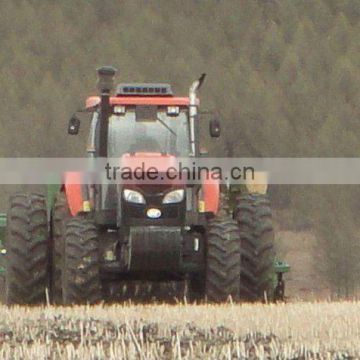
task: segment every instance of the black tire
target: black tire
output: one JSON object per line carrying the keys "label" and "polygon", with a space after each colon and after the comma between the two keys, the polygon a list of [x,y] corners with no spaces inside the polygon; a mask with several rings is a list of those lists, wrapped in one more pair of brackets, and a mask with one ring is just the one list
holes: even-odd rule
{"label": "black tire", "polygon": [[272,217],[269,200],[267,196],[262,194],[244,194],[237,197],[237,202],[234,216],[238,223],[241,240],[241,256],[242,260],[241,283],[241,299],[247,301],[261,301],[265,300],[265,293],[268,300],[272,300],[274,288],[274,260],[275,256],[274,247],[274,232],[272,222]]}
{"label": "black tire", "polygon": [[82,216],[78,215],[67,222],[65,236],[64,261],[64,269],[62,281],[63,287],[63,300],[65,304],[83,304],[87,303],[92,304],[99,302],[102,298],[102,294],[100,276],[100,270],[98,240],[98,231],[93,221]]}
{"label": "black tire", "polygon": [[6,265],[6,304],[39,304],[46,302],[46,290],[49,286],[49,278],[48,274],[49,266],[49,242],[47,218],[46,200],[42,195],[34,194],[16,194],[10,198],[10,207],[7,219],[6,242],[7,246]]}
{"label": "black tire", "polygon": [[65,236],[66,224],[71,218],[71,214],[68,206],[66,198],[65,193],[61,192],[58,195],[55,201],[52,216],[52,233],[53,237],[52,258],[52,298],[55,304],[62,304],[62,270],[64,266]]}
{"label": "black tire", "polygon": [[239,300],[240,290],[240,273],[241,269],[240,242],[240,238],[238,228],[236,223],[225,211],[221,211],[215,218],[209,221],[207,241],[206,267],[205,276],[205,294],[208,301],[213,302],[222,302],[226,301],[231,297],[233,301]]}

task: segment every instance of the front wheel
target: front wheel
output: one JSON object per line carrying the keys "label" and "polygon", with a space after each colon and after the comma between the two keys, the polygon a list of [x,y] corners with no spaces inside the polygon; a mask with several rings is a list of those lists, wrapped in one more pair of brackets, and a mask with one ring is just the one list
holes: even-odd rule
{"label": "front wheel", "polygon": [[78,215],[67,222],[66,226],[64,256],[63,283],[63,299],[65,304],[83,304],[88,303],[93,304],[100,301],[102,296],[100,276],[99,247],[98,249],[98,231],[93,221],[82,216]]}
{"label": "front wheel", "polygon": [[225,211],[221,211],[214,219],[210,220],[208,229],[206,261],[205,284],[205,291],[207,300],[213,302],[222,302],[227,301],[230,297],[235,301],[239,300],[240,292],[240,274],[241,270],[240,243],[240,238],[238,228],[236,223]]}

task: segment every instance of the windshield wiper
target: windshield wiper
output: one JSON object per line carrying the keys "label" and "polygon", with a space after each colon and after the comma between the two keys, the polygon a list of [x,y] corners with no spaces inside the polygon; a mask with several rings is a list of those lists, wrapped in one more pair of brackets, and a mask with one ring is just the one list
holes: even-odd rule
{"label": "windshield wiper", "polygon": [[177,135],[164,121],[157,117],[157,121],[158,121],[166,128],[176,137],[177,137]]}

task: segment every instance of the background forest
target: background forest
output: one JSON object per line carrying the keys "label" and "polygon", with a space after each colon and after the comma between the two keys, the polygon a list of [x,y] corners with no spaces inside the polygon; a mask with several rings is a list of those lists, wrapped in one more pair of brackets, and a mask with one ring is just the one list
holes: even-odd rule
{"label": "background forest", "polygon": [[[95,92],[95,68],[105,63],[119,68],[117,81],[162,81],[172,83],[176,92],[185,94],[190,83],[204,71],[209,75],[201,94],[203,108],[218,110],[222,117],[223,135],[219,142],[213,143],[203,134],[212,155],[287,157],[358,157],[360,153],[360,6],[359,0],[298,0],[150,1],[32,0],[2,1],[0,16],[0,82],[2,89],[0,99],[1,115],[0,152],[2,157],[23,156],[82,156],[87,133],[84,125],[80,137],[66,137],[67,121],[73,110],[81,107],[86,96]],[[295,231],[310,229],[315,233],[325,254],[320,260],[334,292],[346,295],[354,294],[360,284],[360,186],[275,186],[270,191],[275,209],[281,210],[281,219],[274,219]],[[6,200],[3,194],[1,208],[6,209]]]}

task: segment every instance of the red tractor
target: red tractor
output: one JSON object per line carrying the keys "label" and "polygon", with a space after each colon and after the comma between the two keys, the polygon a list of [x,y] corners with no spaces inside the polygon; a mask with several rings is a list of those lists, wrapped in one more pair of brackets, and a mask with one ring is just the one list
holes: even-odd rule
{"label": "red tractor", "polygon": [[[190,300],[226,301],[230,297],[234,300],[261,301],[266,293],[270,300],[274,289],[274,273],[273,234],[269,204],[266,195],[257,193],[230,193],[234,205],[230,207],[220,199],[220,185],[215,182],[197,184],[166,181],[149,183],[83,184],[65,181],[53,202],[35,194],[17,194],[12,197],[7,222],[6,298],[8,303],[32,304],[44,302],[47,288],[50,300],[58,304],[93,303],[126,292],[134,297],[133,284],[144,282],[155,284],[172,281],[186,283],[185,294]],[[174,97],[169,84],[120,84],[112,97],[115,68],[103,67],[98,70],[100,95],[86,100],[86,111],[92,114],[87,154],[91,158],[118,158],[130,168],[140,162],[156,162],[158,167],[170,167],[177,158],[194,158],[200,156],[199,139],[199,103],[196,93],[204,80],[205,74],[191,85],[188,97]],[[79,132],[80,120],[73,116],[69,123],[68,133],[74,135]],[[220,134],[219,122],[215,119],[210,122],[210,135],[217,138]]]}

